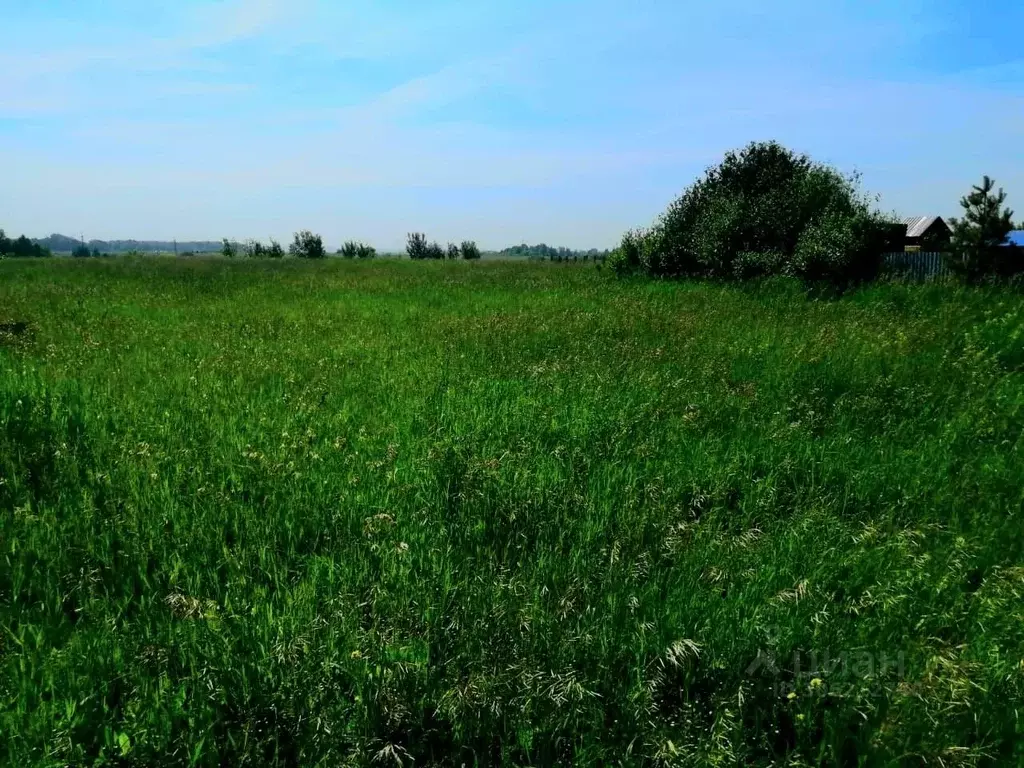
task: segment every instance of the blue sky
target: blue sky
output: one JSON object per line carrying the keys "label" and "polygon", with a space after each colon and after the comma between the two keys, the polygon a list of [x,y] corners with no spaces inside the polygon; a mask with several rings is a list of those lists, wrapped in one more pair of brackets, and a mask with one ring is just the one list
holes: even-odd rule
{"label": "blue sky", "polygon": [[84,234],[88,238],[267,238],[287,239],[299,227],[321,232],[332,248],[349,237],[396,249],[411,229],[441,240],[475,239],[486,248],[526,241],[581,247],[610,247],[628,227],[646,224],[724,150],[758,139],[775,139],[848,171],[858,170],[883,209],[906,214],[956,214],[958,198],[984,173],[994,176],[1024,216],[1024,4],[1000,0],[782,0],[773,4],[758,0],[530,0],[482,2],[356,0],[0,0],[0,225],[10,232]]}

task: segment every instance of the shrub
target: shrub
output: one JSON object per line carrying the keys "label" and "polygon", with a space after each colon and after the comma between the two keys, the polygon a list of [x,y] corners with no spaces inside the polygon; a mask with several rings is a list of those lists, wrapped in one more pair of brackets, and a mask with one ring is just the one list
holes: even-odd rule
{"label": "shrub", "polygon": [[885,241],[885,232],[871,215],[842,213],[829,211],[809,225],[802,234],[787,271],[810,282],[823,280],[841,286],[874,279],[879,273]]}
{"label": "shrub", "polygon": [[270,258],[283,258],[285,254],[283,247],[275,240],[271,239],[270,244],[266,250],[266,255]]}
{"label": "shrub", "polygon": [[459,247],[453,243],[449,242],[446,248],[446,255],[449,260],[459,259],[460,254]]}
{"label": "shrub", "polygon": [[76,258],[88,258],[93,255],[89,248],[83,243],[76,247],[72,252],[72,256]]}
{"label": "shrub", "polygon": [[641,260],[640,256],[643,238],[647,235],[643,230],[629,230],[624,235],[618,248],[614,249],[608,258],[608,266],[616,274],[622,276],[634,273],[641,269]]}
{"label": "shrub", "polygon": [[289,249],[291,254],[300,258],[313,259],[321,259],[326,258],[326,252],[321,237],[308,230],[302,230],[294,234],[294,240]]}
{"label": "shrub", "polygon": [[356,241],[346,241],[339,250],[338,254],[345,258],[351,259],[360,258],[358,259],[373,258],[376,256],[376,250],[372,246]]}
{"label": "shrub", "polygon": [[743,280],[766,277],[779,274],[784,271],[786,260],[785,254],[775,249],[761,252],[753,252],[745,251],[738,254],[733,263],[733,274],[736,279]]}
{"label": "shrub", "polygon": [[481,258],[481,253],[475,241],[467,241],[462,241],[460,249],[462,259],[467,260],[477,260]]}
{"label": "shrub", "polygon": [[[787,273],[825,276],[829,279],[849,282],[875,272],[879,255],[869,249],[884,242],[882,231],[890,225],[872,211],[868,201],[858,190],[858,180],[773,142],[749,144],[744,150],[728,152],[720,165],[710,169],[667,209],[650,230],[627,232],[610,265],[618,273],[637,271],[653,276],[731,279]],[[839,240],[828,239],[834,233]]]}
{"label": "shrub", "polygon": [[248,258],[263,258],[268,255],[267,250],[260,242],[253,240],[248,240],[243,247],[243,254]]}
{"label": "shrub", "polygon": [[424,233],[409,233],[407,241],[407,253],[411,259],[444,259],[446,255],[446,250],[435,241],[428,244]]}
{"label": "shrub", "polygon": [[229,258],[234,258],[238,251],[238,245],[230,241],[225,237],[222,241],[222,248],[221,252],[224,257]]}

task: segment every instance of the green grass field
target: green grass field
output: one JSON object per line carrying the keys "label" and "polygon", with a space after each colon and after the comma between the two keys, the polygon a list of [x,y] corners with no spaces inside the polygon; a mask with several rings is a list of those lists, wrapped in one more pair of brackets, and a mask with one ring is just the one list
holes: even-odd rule
{"label": "green grass field", "polygon": [[524,263],[260,263],[115,259],[0,263],[0,429],[0,764],[16,766],[155,765],[250,766],[1017,764],[1024,760],[1024,297],[994,290],[880,284],[831,301],[808,299],[797,285],[777,281],[752,288],[616,281],[591,266]]}

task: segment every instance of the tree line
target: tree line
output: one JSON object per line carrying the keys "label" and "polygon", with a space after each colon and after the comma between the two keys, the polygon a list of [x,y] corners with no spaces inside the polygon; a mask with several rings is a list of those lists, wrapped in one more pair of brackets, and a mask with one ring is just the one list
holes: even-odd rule
{"label": "tree line", "polygon": [[444,247],[435,241],[429,243],[424,233],[413,232],[407,235],[406,252],[409,258],[414,260],[433,259],[438,260],[451,259],[477,260],[481,258],[481,252],[475,241],[463,241],[460,246],[450,242]]}
{"label": "tree line", "polygon": [[34,242],[24,235],[14,239],[9,238],[4,231],[0,228],[0,258],[35,258],[52,256],[52,252],[47,248]]}
{"label": "tree line", "polygon": [[579,261],[600,261],[607,257],[610,252],[597,249],[581,250],[575,250],[563,247],[554,247],[543,243],[535,245],[528,245],[524,243],[519,245],[508,247],[499,252],[500,257],[525,258],[532,260],[545,260],[558,262]]}
{"label": "tree line", "polygon": [[[406,254],[412,259],[459,259],[474,260],[480,258],[481,252],[474,241],[463,241],[460,246],[453,243],[442,246],[436,242],[429,242],[423,233],[409,233],[407,240]],[[241,244],[224,238],[221,253],[228,258],[283,258],[286,254],[284,248],[272,238],[268,245],[251,239]],[[287,249],[287,255],[307,259],[327,259],[328,253],[321,236],[307,229],[295,233],[293,241]],[[342,244],[334,254],[346,259],[375,259],[378,253],[374,247],[363,242],[350,240]]]}
{"label": "tree line", "polygon": [[55,253],[72,253],[83,245],[88,247],[90,254],[100,253],[110,255],[135,253],[139,254],[156,253],[214,253],[220,250],[221,243],[211,241],[201,241],[115,240],[106,241],[95,239],[85,240],[58,234],[53,234],[33,241]]}
{"label": "tree line", "polygon": [[[242,257],[259,259],[263,258],[278,259],[286,256],[286,251],[279,242],[271,238],[267,244],[252,239],[239,243],[225,238],[222,242],[221,254],[228,258]],[[301,230],[294,234],[293,242],[288,246],[287,255],[307,259],[322,259],[327,257],[328,253],[321,236],[308,230]],[[357,241],[346,241],[335,253],[345,258],[375,258],[376,250],[371,246]]]}
{"label": "tree line", "polygon": [[[657,278],[747,279],[781,274],[844,286],[872,280],[881,273],[883,253],[903,250],[906,226],[874,209],[871,198],[860,190],[858,179],[773,142],[757,142],[726,154],[723,160],[686,189],[650,227],[627,231],[614,251],[576,251],[539,244],[514,246],[500,251],[498,256],[561,261],[607,260],[617,275],[639,274]],[[946,257],[951,271],[969,282],[1024,276],[1024,249],[1006,244],[1008,234],[1014,229],[1013,212],[1005,206],[1006,194],[987,176],[960,201],[964,216],[951,220],[952,234]],[[276,240],[239,242],[223,239],[221,253],[228,258],[283,258],[286,254],[303,259],[324,259],[328,254],[320,235],[301,229],[286,250]],[[411,260],[478,260],[482,254],[474,240],[442,245],[417,231],[407,234],[406,253]],[[50,249],[22,235],[13,241],[0,230],[0,257],[40,257],[53,255]],[[335,253],[346,259],[369,259],[378,255],[372,245],[348,240]],[[80,241],[73,241],[75,257],[104,255]]]}

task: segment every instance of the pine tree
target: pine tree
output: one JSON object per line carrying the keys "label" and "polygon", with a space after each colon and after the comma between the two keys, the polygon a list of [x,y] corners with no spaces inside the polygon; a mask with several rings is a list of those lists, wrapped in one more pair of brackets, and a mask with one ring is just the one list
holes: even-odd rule
{"label": "pine tree", "polygon": [[951,220],[952,229],[951,246],[951,269],[969,280],[976,280],[1014,270],[1010,264],[1005,264],[1010,253],[1001,248],[1008,234],[1013,228],[1012,222],[1013,212],[1005,207],[1006,194],[1001,188],[995,193],[995,181],[986,175],[980,185],[974,185],[971,192],[959,202],[965,213],[963,218]]}

